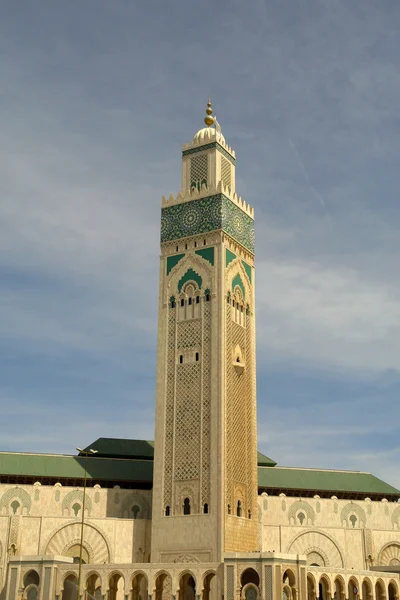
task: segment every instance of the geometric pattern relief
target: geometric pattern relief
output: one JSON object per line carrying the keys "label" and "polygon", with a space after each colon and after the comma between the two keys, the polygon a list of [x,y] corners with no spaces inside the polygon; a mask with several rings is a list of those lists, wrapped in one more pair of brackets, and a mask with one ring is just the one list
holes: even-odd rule
{"label": "geometric pattern relief", "polygon": [[[365,526],[367,520],[366,515],[363,509],[358,505],[354,503],[350,502],[351,503],[346,504],[341,511],[340,516],[340,522],[342,523],[345,521],[349,526],[348,522],[350,515],[356,515],[361,523],[361,527]],[[353,528],[355,524],[354,522]]]}
{"label": "geometric pattern relief", "polygon": [[161,243],[195,235],[202,234],[217,230],[223,230],[250,251],[254,253],[254,220],[223,194],[216,195],[162,208],[161,223]]}
{"label": "geometric pattern relief", "polygon": [[202,412],[201,452],[202,456],[201,481],[202,481],[201,492],[201,501],[202,505],[210,503],[210,479],[211,457],[211,303],[204,303],[202,342],[202,364],[203,374],[202,383],[203,383]]}
{"label": "geometric pattern relief", "polygon": [[136,505],[139,509],[135,518],[140,519],[151,519],[151,513],[150,506],[148,501],[141,493],[134,492],[125,497],[121,505],[121,514],[123,518],[126,514],[130,518],[132,518],[133,511],[132,510]]}
{"label": "geometric pattern relief", "polygon": [[12,488],[6,491],[1,498],[0,503],[0,514],[3,514],[5,510],[8,512],[12,500],[17,499],[20,501],[22,509],[26,509],[27,514],[29,515],[32,501],[30,495],[24,489],[16,487],[17,488]]}
{"label": "geometric pattern relief", "polygon": [[227,566],[226,569],[227,580],[226,587],[226,600],[234,600],[235,596],[234,574],[234,566]]}
{"label": "geometric pattern relief", "polygon": [[[314,510],[310,504],[304,501],[297,501],[291,505],[288,512],[288,519],[296,519],[296,516],[299,510],[300,511],[304,512],[307,516],[308,519],[313,525],[315,520],[315,515]],[[303,524],[307,525],[307,521]]]}
{"label": "geometric pattern relief", "polygon": [[[83,506],[84,495],[81,490],[72,490],[63,498],[62,505],[62,514],[66,509],[70,513],[72,505],[77,499]],[[90,498],[86,492],[85,497],[85,510],[90,516],[92,509],[92,502]]]}
{"label": "geometric pattern relief", "polygon": [[227,187],[231,186],[231,165],[229,161],[225,158],[221,156],[221,179],[224,185]]}
{"label": "geometric pattern relief", "polygon": [[164,483],[163,489],[164,507],[172,507],[172,475],[173,453],[174,413],[175,415],[175,385],[176,351],[176,310],[168,310],[167,355],[167,374],[166,387],[165,410],[165,428],[164,437],[165,441],[164,450],[164,467],[163,471]]}
{"label": "geometric pattern relief", "polygon": [[[231,506],[232,513],[234,513],[238,499],[238,491],[241,487],[244,493],[242,499],[243,516],[247,516],[247,511],[253,509],[253,488],[252,447],[254,436],[252,429],[254,404],[252,379],[254,374],[252,367],[253,360],[250,317],[246,316],[246,327],[241,326],[232,321],[231,314],[232,308],[231,304],[226,304],[226,426],[226,504]],[[242,361],[249,366],[239,373],[232,364],[232,350],[238,345],[242,351]]]}
{"label": "geometric pattern relief", "polygon": [[200,154],[193,157],[190,161],[190,185],[191,189],[196,188],[200,190],[203,184],[207,185],[208,177],[208,154]]}

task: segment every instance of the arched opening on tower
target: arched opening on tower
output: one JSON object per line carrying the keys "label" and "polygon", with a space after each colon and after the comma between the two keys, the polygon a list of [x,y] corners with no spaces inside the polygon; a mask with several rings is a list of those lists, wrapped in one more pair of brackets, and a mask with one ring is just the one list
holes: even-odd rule
{"label": "arched opening on tower", "polygon": [[187,496],[184,500],[183,505],[183,514],[186,515],[190,515],[191,511],[190,500]]}

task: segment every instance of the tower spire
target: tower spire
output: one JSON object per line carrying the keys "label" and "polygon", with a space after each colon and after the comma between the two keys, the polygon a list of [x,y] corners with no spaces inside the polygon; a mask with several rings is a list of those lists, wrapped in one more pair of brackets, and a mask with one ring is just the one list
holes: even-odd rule
{"label": "tower spire", "polygon": [[214,119],[212,116],[212,106],[211,101],[209,96],[208,99],[208,100],[206,112],[206,116],[204,119],[205,124],[209,127],[214,123]]}

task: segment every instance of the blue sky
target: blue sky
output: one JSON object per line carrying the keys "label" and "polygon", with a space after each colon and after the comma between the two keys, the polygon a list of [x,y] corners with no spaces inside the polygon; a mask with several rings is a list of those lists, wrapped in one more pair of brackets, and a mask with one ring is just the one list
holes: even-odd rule
{"label": "blue sky", "polygon": [[1,133],[0,144],[0,449],[68,453],[100,436],[153,439],[157,313],[160,198],[180,190],[180,149],[201,126],[208,94],[225,136],[237,153],[237,190],[256,210],[258,418],[259,448],[282,465],[369,470],[400,488],[399,398],[400,394],[400,211],[398,198],[400,6],[397,0],[336,0],[183,2],[83,0],[27,2],[5,1],[0,10]]}

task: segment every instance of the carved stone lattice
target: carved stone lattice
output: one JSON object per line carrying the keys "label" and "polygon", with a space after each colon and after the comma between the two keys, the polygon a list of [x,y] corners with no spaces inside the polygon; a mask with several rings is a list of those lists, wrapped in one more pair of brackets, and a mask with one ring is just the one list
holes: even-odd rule
{"label": "carved stone lattice", "polygon": [[234,566],[227,566],[226,569],[226,600],[234,600],[235,595],[234,594],[235,590],[234,581]]}
{"label": "carved stone lattice", "polygon": [[205,153],[192,157],[190,163],[191,167],[190,169],[191,173],[190,177],[191,187],[196,187],[200,189],[204,182],[207,186],[208,176],[208,155],[209,154]]}
{"label": "carved stone lattice", "polygon": [[[226,304],[226,370],[227,374],[226,403],[227,407],[226,414],[227,447],[226,451],[227,461],[226,505],[230,505],[232,509],[236,506],[235,489],[244,489],[244,495],[242,507],[246,511],[243,515],[253,508],[253,493],[252,478],[253,474],[252,455],[252,445],[253,436],[252,427],[254,406],[252,397],[253,393],[252,379],[254,371],[255,356],[252,350],[252,342],[250,321],[251,317],[246,315],[245,322],[245,327],[233,322],[231,317],[232,305]],[[244,363],[250,366],[239,374],[232,365],[232,350],[237,344],[242,350]]]}
{"label": "carved stone lattice", "polygon": [[231,186],[231,165],[229,161],[225,158],[221,156],[221,179],[225,186],[227,186],[227,187]]}
{"label": "carved stone lattice", "polygon": [[210,474],[211,452],[211,303],[206,303],[204,308],[203,329],[203,345],[202,362],[203,372],[202,383],[203,387],[202,392],[203,396],[202,401],[202,438],[201,443],[202,461],[201,484],[201,500],[203,507],[205,503],[209,504],[210,500]]}
{"label": "carved stone lattice", "polygon": [[[177,365],[176,384],[176,395],[175,404],[176,408],[175,419],[175,434],[174,479],[180,481],[195,480],[200,478],[200,443],[201,395],[201,374],[200,363],[189,363],[187,364]],[[188,337],[184,342],[188,343]]]}
{"label": "carved stone lattice", "polygon": [[176,329],[176,310],[170,308],[168,318],[167,374],[165,415],[165,435],[164,458],[164,488],[163,492],[164,498],[164,508],[167,506],[172,506],[172,475],[173,451],[174,406],[175,374],[176,350],[175,345]]}

